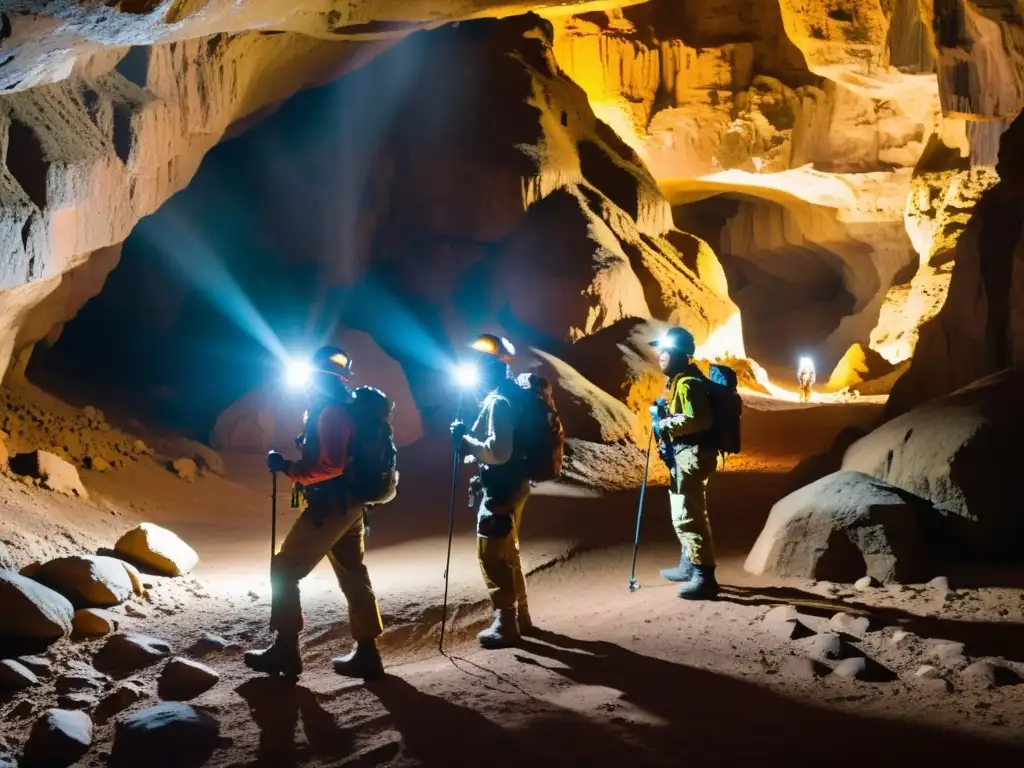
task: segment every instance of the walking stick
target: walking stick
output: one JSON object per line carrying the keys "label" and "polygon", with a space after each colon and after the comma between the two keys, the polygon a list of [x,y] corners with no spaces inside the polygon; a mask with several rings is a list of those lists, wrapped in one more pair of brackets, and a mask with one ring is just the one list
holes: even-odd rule
{"label": "walking stick", "polygon": [[442,615],[441,630],[439,642],[439,652],[443,654],[443,650],[446,622],[447,602],[449,586],[449,573],[453,534],[457,487],[461,454],[461,450],[458,446],[454,450],[452,480],[450,499],[449,526],[446,562],[444,573],[445,588],[442,609]]}
{"label": "walking stick", "polygon": [[654,425],[652,425],[646,456],[644,475],[640,493],[636,523],[635,532],[633,556],[631,574],[628,587],[631,593],[637,591],[641,586],[637,581],[635,577],[637,559],[644,498],[647,483],[650,460],[655,432]]}
{"label": "walking stick", "polygon": [[272,472],[271,517],[271,565],[276,552],[276,524],[277,492],[277,472]]}

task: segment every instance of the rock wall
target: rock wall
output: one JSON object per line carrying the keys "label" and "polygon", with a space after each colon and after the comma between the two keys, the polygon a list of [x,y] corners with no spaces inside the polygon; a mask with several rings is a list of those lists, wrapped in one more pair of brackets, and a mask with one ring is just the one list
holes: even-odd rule
{"label": "rock wall", "polygon": [[1024,118],[1018,117],[1004,135],[997,170],[1001,180],[981,195],[951,254],[954,263],[946,302],[938,313],[920,328],[920,339],[909,369],[893,390],[888,409],[889,415],[896,416],[921,403],[956,390],[978,379],[1006,368],[1024,363],[1024,241],[1020,224],[1024,217]]}
{"label": "rock wall", "polygon": [[[586,89],[594,107],[644,158],[676,207],[677,221],[685,228],[702,213],[685,210],[696,200],[715,195],[743,195],[718,237],[706,234],[721,254],[750,262],[751,268],[736,264],[738,273],[787,272],[783,285],[804,283],[791,268],[795,254],[811,255],[805,266],[825,268],[843,284],[822,306],[821,295],[810,296],[791,324],[764,332],[777,342],[798,329],[785,363],[798,347],[814,349],[825,365],[833,365],[851,343],[869,340],[887,289],[917,258],[905,228],[904,213],[914,167],[940,121],[938,87],[934,76],[889,72],[887,88],[868,89],[846,75],[864,62],[845,48],[806,43],[799,33],[804,6],[731,0],[701,6],[656,0],[642,5],[566,19],[557,25],[555,50],[562,68]],[[740,301],[749,329],[765,327],[751,316],[776,314],[778,309],[748,293]],[[878,10],[863,43],[884,42],[883,16]],[[778,295],[782,289],[777,280],[756,281],[756,293]],[[770,363],[776,352],[755,341],[751,354]]]}
{"label": "rock wall", "polygon": [[[0,369],[5,369],[11,356],[50,333],[54,323],[64,321],[40,303],[64,287],[61,301],[70,298],[63,275],[81,269],[95,253],[105,254],[124,239],[138,221],[187,184],[205,153],[219,141],[232,123],[268,105],[275,104],[305,84],[327,77],[368,51],[360,46],[286,34],[254,33],[211,37],[153,46],[120,47],[78,56],[64,80],[0,95],[0,133],[3,164],[0,175],[0,316],[11,319],[0,332]],[[79,295],[67,313],[73,314],[88,295]]]}

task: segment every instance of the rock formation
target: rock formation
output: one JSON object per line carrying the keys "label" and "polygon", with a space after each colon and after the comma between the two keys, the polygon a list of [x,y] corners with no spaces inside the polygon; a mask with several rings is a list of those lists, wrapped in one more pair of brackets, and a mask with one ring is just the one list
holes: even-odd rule
{"label": "rock formation", "polygon": [[944,509],[950,518],[948,526],[956,540],[952,544],[958,555],[1019,555],[1024,519],[1018,507],[1005,501],[1016,494],[1016,476],[1024,456],[1019,436],[1024,428],[1024,368],[1001,372],[899,415],[852,445],[844,456],[843,469],[860,471],[927,499]]}

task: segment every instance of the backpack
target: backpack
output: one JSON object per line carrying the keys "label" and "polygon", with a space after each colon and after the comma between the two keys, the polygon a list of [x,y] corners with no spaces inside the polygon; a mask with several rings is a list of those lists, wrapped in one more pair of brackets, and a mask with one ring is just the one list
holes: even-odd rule
{"label": "backpack", "polygon": [[378,505],[387,503],[396,497],[399,475],[397,468],[397,449],[395,445],[391,417],[394,405],[383,392],[373,387],[363,386],[353,390],[351,400],[346,407],[355,425],[355,435],[351,449],[351,457],[345,473],[350,477],[350,490],[354,499],[367,505]]}
{"label": "backpack", "polygon": [[557,479],[561,473],[564,455],[564,428],[554,403],[551,386],[546,378],[530,373],[524,373],[515,378],[514,411],[515,415],[514,444],[513,453],[523,461],[528,479],[535,483]]}
{"label": "backpack", "polygon": [[742,401],[737,391],[738,381],[736,372],[726,365],[712,364],[707,379],[709,383],[708,389],[713,418],[712,432],[714,445],[719,452],[729,454],[739,453],[741,449],[741,431]]}

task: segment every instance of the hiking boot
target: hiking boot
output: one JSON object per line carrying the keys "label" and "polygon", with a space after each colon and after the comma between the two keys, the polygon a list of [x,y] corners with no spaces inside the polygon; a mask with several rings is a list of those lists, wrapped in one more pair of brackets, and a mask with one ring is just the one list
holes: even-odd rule
{"label": "hiking boot", "polygon": [[690,579],[681,585],[677,594],[680,599],[699,600],[712,599],[718,594],[719,586],[715,577],[715,566],[695,565]]}
{"label": "hiking boot", "polygon": [[520,635],[526,636],[533,632],[535,628],[529,610],[528,606],[525,602],[519,604],[517,614],[518,627]]}
{"label": "hiking boot", "polygon": [[693,573],[694,567],[686,553],[684,551],[681,556],[679,565],[674,568],[660,570],[662,578],[668,581],[678,583],[690,581]]}
{"label": "hiking boot", "polygon": [[480,645],[487,649],[496,649],[514,646],[520,638],[520,633],[517,625],[515,608],[496,611],[495,620],[489,628],[481,632],[477,636]]}
{"label": "hiking boot", "polygon": [[244,664],[254,671],[269,675],[280,675],[297,678],[302,672],[302,663],[299,651],[298,637],[284,639],[279,635],[273,644],[268,649],[247,651],[244,655]]}
{"label": "hiking boot", "polygon": [[351,652],[344,656],[333,659],[332,664],[335,672],[340,675],[348,677],[367,679],[375,679],[384,675],[383,665],[375,640],[357,642]]}

